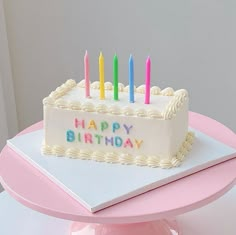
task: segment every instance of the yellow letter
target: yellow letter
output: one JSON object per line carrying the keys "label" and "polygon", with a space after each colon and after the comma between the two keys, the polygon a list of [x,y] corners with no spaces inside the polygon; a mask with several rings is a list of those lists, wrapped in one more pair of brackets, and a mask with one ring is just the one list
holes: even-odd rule
{"label": "yellow letter", "polygon": [[90,120],[89,122],[88,129],[93,128],[96,130],[97,129],[96,124],[94,120]]}
{"label": "yellow letter", "polygon": [[143,142],[143,140],[139,140],[135,139],[135,143],[137,148],[139,149],[141,145]]}

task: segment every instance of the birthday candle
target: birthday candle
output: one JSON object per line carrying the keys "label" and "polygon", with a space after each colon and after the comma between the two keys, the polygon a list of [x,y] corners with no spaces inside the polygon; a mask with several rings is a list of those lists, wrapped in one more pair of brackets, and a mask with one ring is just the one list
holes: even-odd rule
{"label": "birthday candle", "polygon": [[84,66],[85,82],[85,94],[86,98],[90,97],[90,87],[89,72],[89,63],[87,50],[86,50],[84,58]]}
{"label": "birthday candle", "polygon": [[114,92],[113,96],[114,100],[118,100],[118,58],[116,54],[115,53],[113,60],[113,78]]}
{"label": "birthday candle", "polygon": [[146,61],[146,73],[145,88],[145,104],[150,104],[150,85],[151,69],[151,61],[149,56]]}
{"label": "birthday candle", "polygon": [[130,55],[129,62],[129,101],[130,103],[134,103],[134,70],[133,59],[132,55]]}
{"label": "birthday candle", "polygon": [[100,52],[99,59],[99,73],[100,89],[100,99],[105,99],[104,86],[104,58],[102,54],[102,52]]}

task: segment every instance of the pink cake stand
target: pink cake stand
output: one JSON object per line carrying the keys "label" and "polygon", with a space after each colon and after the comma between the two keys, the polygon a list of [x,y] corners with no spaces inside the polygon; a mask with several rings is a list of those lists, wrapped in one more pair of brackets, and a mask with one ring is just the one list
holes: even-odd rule
{"label": "pink cake stand", "polygon": [[[68,231],[68,235],[119,235],[141,235],[145,234],[152,235],[181,235],[181,231],[174,217],[181,214],[203,206],[215,200],[228,191],[234,184],[236,180],[236,158],[227,161],[163,186],[151,191],[95,213],[91,213],[41,173],[20,157],[11,149],[5,145],[0,157],[0,177],[2,185],[10,195],[23,204],[37,211],[53,216],[73,221]],[[228,128],[216,121],[200,114],[190,112],[190,126],[201,131],[230,146],[236,149],[236,135]],[[42,128],[42,121],[26,129],[20,134],[36,130]],[[92,185],[87,186],[92,188]]]}

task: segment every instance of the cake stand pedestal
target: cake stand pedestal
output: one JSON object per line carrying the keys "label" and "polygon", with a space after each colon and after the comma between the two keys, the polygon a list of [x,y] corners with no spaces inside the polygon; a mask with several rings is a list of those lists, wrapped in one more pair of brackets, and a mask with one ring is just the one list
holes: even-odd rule
{"label": "cake stand pedestal", "polygon": [[[143,234],[154,235],[180,235],[181,231],[174,218],[179,215],[205,205],[215,200],[232,188],[236,180],[236,158],[224,162],[158,188],[95,213],[91,213],[71,197],[39,171],[21,157],[6,145],[0,155],[0,181],[7,192],[14,198],[26,206],[43,213],[53,216],[73,221],[66,235],[133,235],[139,235]],[[236,135],[228,128],[216,121],[200,114],[189,112],[190,126],[201,131],[230,146],[236,149]],[[20,134],[26,133],[32,131],[42,128],[42,121],[28,128]]]}
{"label": "cake stand pedestal", "polygon": [[143,234],[150,235],[177,235],[182,234],[179,229],[176,221],[174,220],[169,220],[163,219],[161,220],[146,222],[126,224],[102,224],[86,223],[76,222],[72,223],[72,224],[69,229],[69,235],[125,235],[145,235]]}

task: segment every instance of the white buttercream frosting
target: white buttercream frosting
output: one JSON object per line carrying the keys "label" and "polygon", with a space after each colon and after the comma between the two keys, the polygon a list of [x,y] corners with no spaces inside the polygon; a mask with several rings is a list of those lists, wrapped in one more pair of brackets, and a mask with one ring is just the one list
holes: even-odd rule
{"label": "white buttercream frosting", "polygon": [[[84,99],[84,94],[85,80],[81,80],[77,85],[75,81],[70,79],[65,83],[59,87],[43,100],[43,104],[47,106],[53,106],[64,109],[81,110],[88,112],[109,113],[115,115],[133,116],[154,118],[161,119],[170,119],[174,117],[178,111],[183,105],[186,100],[188,99],[188,95],[187,91],[183,89],[175,91],[170,86],[162,90],[156,86],[151,87],[150,94],[151,92],[151,103],[148,108],[144,106],[141,97],[145,92],[145,84],[138,87],[134,87],[134,91],[136,96],[138,100],[133,103],[128,103],[128,98],[129,86],[125,86],[121,83],[119,83],[119,92],[121,92],[121,96],[126,94],[126,101],[121,100],[117,102],[110,99],[113,88],[113,84],[107,81],[104,85],[106,92],[110,92],[109,95],[109,99],[105,100],[99,101],[98,95],[93,99],[93,97],[90,99]],[[91,94],[95,90],[97,95],[99,92],[100,83],[98,81],[91,83],[90,88],[92,89]],[[69,97],[69,91],[72,95],[75,89],[82,89],[78,93],[79,97],[68,101],[67,96]],[[165,108],[160,108],[160,105],[166,103]],[[168,100],[163,97],[172,97]]]}
{"label": "white buttercream frosting", "polygon": [[168,105],[163,113],[164,120],[165,119],[171,119],[175,116],[178,111],[182,106],[184,102],[188,99],[188,94],[186,90],[182,89],[180,90],[179,90],[174,93],[175,99],[172,99]]}
{"label": "white buttercream frosting", "polygon": [[188,132],[184,141],[180,147],[177,153],[169,159],[163,159],[159,156],[149,156],[143,155],[133,156],[129,154],[120,153],[116,152],[109,152],[85,150],[81,150],[78,148],[71,148],[65,149],[61,146],[56,146],[58,145],[53,146],[43,145],[42,148],[42,153],[46,155],[66,156],[68,157],[81,159],[88,160],[94,160],[100,162],[114,163],[127,164],[132,164],[140,166],[158,167],[165,168],[170,168],[179,166],[186,156],[191,149],[194,139],[194,132]]}
{"label": "white buttercream frosting", "polygon": [[57,99],[58,99],[63,96],[68,92],[74,87],[76,86],[76,82],[74,80],[70,79],[68,80],[54,91],[51,92],[49,96],[43,99],[43,104],[46,105],[56,105],[56,103]]}

